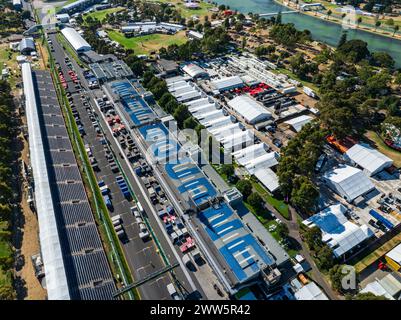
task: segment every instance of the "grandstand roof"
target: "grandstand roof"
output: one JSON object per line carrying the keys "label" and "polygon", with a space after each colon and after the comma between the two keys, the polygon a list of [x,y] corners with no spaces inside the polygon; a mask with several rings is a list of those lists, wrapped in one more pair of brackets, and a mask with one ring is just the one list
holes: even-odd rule
{"label": "grandstand roof", "polygon": [[248,122],[252,124],[260,122],[267,119],[271,118],[271,113],[256,101],[249,97],[244,95],[235,98],[229,101],[228,105],[232,108]]}
{"label": "grandstand roof", "polygon": [[62,33],[67,40],[74,49],[75,51],[80,52],[87,51],[92,49],[88,42],[74,29],[70,27],[66,27],[61,30]]}
{"label": "grandstand roof", "polygon": [[303,223],[309,227],[317,226],[321,229],[323,242],[327,243],[333,250],[333,252],[336,257],[340,257],[374,234],[366,225],[358,226],[347,219],[344,214],[347,210],[347,208],[341,204],[337,204],[331,206],[303,221]]}
{"label": "grandstand roof", "polygon": [[34,178],[36,207],[39,226],[39,235],[41,247],[41,252],[44,265],[47,292],[49,300],[69,300],[70,296],[60,240],[57,226],[55,209],[50,186],[49,177],[38,111],[30,63],[26,62],[21,65],[24,89],[25,103],[29,137],[30,159]]}
{"label": "grandstand roof", "polygon": [[348,150],[346,154],[350,159],[364,169],[370,176],[382,170],[387,167],[391,166],[394,161],[383,154],[367,145],[360,144],[356,144]]}

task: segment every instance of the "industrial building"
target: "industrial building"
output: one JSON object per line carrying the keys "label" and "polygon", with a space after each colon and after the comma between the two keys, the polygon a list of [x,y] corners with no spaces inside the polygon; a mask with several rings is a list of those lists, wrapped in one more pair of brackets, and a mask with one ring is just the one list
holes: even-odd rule
{"label": "industrial building", "polygon": [[211,81],[211,84],[214,89],[220,91],[218,92],[222,92],[234,89],[243,87],[245,85],[242,79],[238,76],[233,76],[231,77],[227,77]]}
{"label": "industrial building", "polygon": [[61,30],[61,32],[66,39],[72,47],[77,53],[80,53],[91,50],[92,48],[82,36],[73,28],[69,27],[66,27]]}
{"label": "industrial building", "polygon": [[376,188],[374,185],[364,173],[359,169],[347,165],[343,165],[325,173],[323,178],[327,185],[341,196],[347,201],[351,203],[355,199],[366,194]]}
{"label": "industrial building", "polygon": [[41,251],[44,266],[47,294],[49,300],[111,300],[116,289],[109,264],[99,235],[65,125],[63,115],[57,97],[50,73],[46,71],[32,71],[29,63],[25,62],[21,65],[25,100],[25,107],[27,118],[31,166],[34,179],[35,201],[39,227],[39,235]]}
{"label": "industrial building", "polygon": [[23,38],[19,44],[19,47],[18,47],[21,54],[26,55],[30,55],[31,53],[32,52],[36,50],[35,45],[34,39],[32,38]]}
{"label": "industrial building", "polygon": [[361,167],[366,175],[371,176],[389,167],[393,164],[393,160],[389,158],[375,149],[367,145],[363,144],[356,144],[348,150],[345,155],[352,163]]}
{"label": "industrial building", "polygon": [[248,96],[243,95],[237,97],[233,99],[228,102],[228,106],[231,108],[242,117],[244,118],[247,123],[254,124],[264,121],[269,120],[272,116],[272,114],[256,101]]}
{"label": "industrial building", "polygon": [[310,228],[317,226],[322,232],[322,241],[328,245],[333,251],[334,257],[341,257],[360,245],[374,234],[368,227],[367,225],[363,225],[359,226],[348,220],[345,215],[347,208],[341,204],[336,204],[331,206],[303,221],[302,223]]}
{"label": "industrial building", "polygon": [[116,80],[116,79],[127,78],[133,76],[132,70],[128,67],[124,61],[120,60],[107,60],[107,59],[100,62],[90,64],[89,67],[97,79],[102,82]]}
{"label": "industrial building", "polygon": [[302,127],[306,124],[312,121],[314,119],[311,117],[306,115],[302,115],[302,116],[297,117],[290,120],[285,121],[284,123],[289,125],[297,132],[301,131]]}
{"label": "industrial building", "polygon": [[209,76],[206,70],[205,70],[196,64],[192,63],[184,66],[182,69],[185,73],[189,75],[192,79],[196,79],[205,78]]}
{"label": "industrial building", "polygon": [[394,248],[388,252],[385,256],[385,258],[388,264],[393,270],[398,271],[401,269],[401,243]]}

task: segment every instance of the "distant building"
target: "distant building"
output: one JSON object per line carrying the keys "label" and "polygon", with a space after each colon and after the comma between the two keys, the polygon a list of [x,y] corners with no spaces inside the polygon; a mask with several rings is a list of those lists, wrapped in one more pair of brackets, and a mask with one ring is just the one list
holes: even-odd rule
{"label": "distant building", "polygon": [[203,39],[203,34],[199,32],[191,30],[188,30],[186,34],[189,39],[196,39],[200,40]]}
{"label": "distant building", "polygon": [[19,45],[19,49],[20,53],[25,55],[29,55],[34,51],[36,50],[35,45],[33,38],[23,38],[20,43]]}
{"label": "distant building", "polygon": [[64,23],[68,23],[70,19],[70,15],[67,13],[63,13],[61,14],[56,14],[56,18],[59,22]]}
{"label": "distant building", "polygon": [[362,196],[375,189],[374,185],[369,179],[361,170],[354,167],[344,165],[338,168],[329,171],[325,174],[323,178],[327,185],[341,196],[347,201],[351,203],[352,201],[360,196]]}
{"label": "distant building", "polygon": [[234,89],[243,87],[245,85],[242,79],[238,76],[230,76],[232,77],[227,77],[211,81],[211,83],[212,87],[220,92],[228,91]]}

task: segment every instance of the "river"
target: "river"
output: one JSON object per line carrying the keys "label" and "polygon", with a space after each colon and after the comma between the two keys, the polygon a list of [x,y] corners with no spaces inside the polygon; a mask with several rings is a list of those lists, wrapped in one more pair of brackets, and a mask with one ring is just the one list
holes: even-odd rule
{"label": "river", "polygon": [[[343,30],[341,25],[307,15],[298,13],[282,14],[283,23],[292,23],[300,30],[308,29],[311,32],[313,39],[327,44],[331,46],[336,46]],[[348,29],[348,39],[360,39],[367,42],[370,51],[384,51],[391,55],[395,61],[397,67],[401,67],[401,41],[387,37],[378,35],[358,29]],[[214,0],[219,4],[224,4],[229,5],[231,9],[237,10],[245,14],[250,12],[257,13],[267,13],[292,10],[271,0]]]}

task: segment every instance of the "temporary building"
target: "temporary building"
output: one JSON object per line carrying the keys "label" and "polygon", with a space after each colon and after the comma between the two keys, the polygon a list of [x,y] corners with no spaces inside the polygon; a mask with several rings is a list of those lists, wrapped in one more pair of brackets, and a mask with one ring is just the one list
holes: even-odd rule
{"label": "temporary building", "polygon": [[194,79],[196,78],[200,78],[207,77],[208,75],[208,73],[202,68],[196,64],[192,64],[194,63],[184,66],[182,70],[186,73],[192,78]]}
{"label": "temporary building", "polygon": [[20,43],[19,46],[19,50],[22,54],[27,55],[31,54],[31,52],[35,51],[35,43],[33,39],[34,38],[23,38]]}
{"label": "temporary building", "polygon": [[238,76],[230,76],[232,77],[227,77],[215,80],[211,82],[211,85],[217,90],[221,92],[234,89],[239,88],[244,86],[244,83],[242,79]]}
{"label": "temporary building", "polygon": [[88,51],[92,49],[92,48],[89,44],[75,29],[70,27],[66,27],[61,30],[61,31],[63,35],[67,40],[73,48],[77,53]]}
{"label": "temporary building", "polygon": [[337,168],[333,169],[329,171],[324,175],[324,179],[328,186],[338,193],[342,197],[349,202],[351,202],[358,197],[367,193],[375,188],[374,184],[368,178],[361,170],[350,166],[344,165]]}
{"label": "temporary building", "polygon": [[256,101],[249,97],[244,95],[236,97],[228,102],[228,106],[230,107],[246,120],[247,123],[254,124],[266,120],[270,119],[272,117],[271,113]]}
{"label": "temporary building", "polygon": [[254,173],[255,177],[271,192],[272,192],[276,191],[279,187],[279,182],[278,177],[270,168],[260,167],[254,171]]}
{"label": "temporary building", "polygon": [[377,296],[383,296],[390,300],[400,299],[401,287],[401,276],[396,272],[392,272],[380,279],[376,278],[374,281],[367,284],[366,287],[361,290],[360,293],[372,293]]}
{"label": "temporary building", "polygon": [[328,298],[324,293],[314,282],[310,282],[294,293],[294,297],[298,300],[329,300]]}
{"label": "temporary building", "polygon": [[371,176],[381,171],[386,168],[390,167],[393,163],[393,160],[389,158],[375,149],[367,145],[363,144],[356,144],[346,152],[346,157],[348,157],[352,162],[362,168],[367,175]]}
{"label": "temporary building", "polygon": [[279,156],[276,152],[270,152],[261,155],[257,157],[255,157],[246,164],[245,167],[248,171],[250,174],[254,174],[254,171],[259,168],[270,168],[275,166],[278,164],[278,160]]}
{"label": "temporary building", "polygon": [[303,115],[287,121],[284,122],[294,128],[295,131],[297,132],[301,131],[302,127],[306,124],[310,122],[313,118],[309,116],[305,115]]}
{"label": "temporary building", "polygon": [[373,232],[365,225],[359,226],[348,220],[345,215],[347,208],[340,203],[331,206],[303,221],[303,224],[310,228],[316,225],[322,232],[322,241],[326,243],[333,251],[333,253],[337,258],[342,256],[372,236]]}

